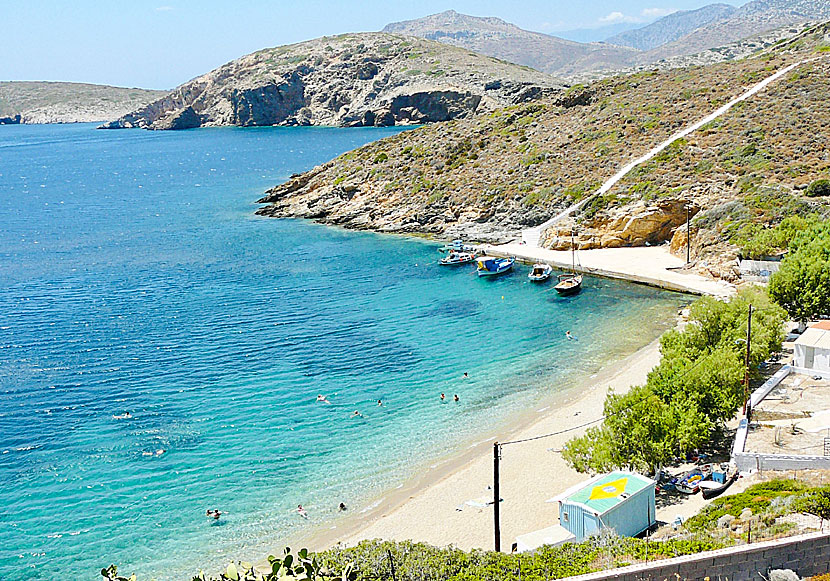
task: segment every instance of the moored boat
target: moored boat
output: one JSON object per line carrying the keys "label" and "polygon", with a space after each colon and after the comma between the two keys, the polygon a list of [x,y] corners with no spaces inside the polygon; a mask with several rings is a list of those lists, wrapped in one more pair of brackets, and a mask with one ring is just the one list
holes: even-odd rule
{"label": "moored boat", "polygon": [[562,274],[558,276],[558,282],[554,288],[561,295],[570,295],[578,293],[581,289],[583,276],[575,271],[575,264],[576,260],[575,255],[575,246],[574,235],[572,231],[572,269],[570,273]]}
{"label": "moored boat", "polygon": [[685,494],[695,494],[699,490],[701,481],[703,481],[704,477],[703,473],[698,469],[694,469],[681,476],[676,483],[677,490]]}
{"label": "moored boat", "polygon": [[476,259],[478,277],[479,276],[492,276],[502,274],[511,270],[514,264],[515,260],[513,257],[503,258],[488,256],[484,256]]}
{"label": "moored boat", "polygon": [[728,489],[739,477],[739,473],[736,471],[731,477],[727,479],[725,483],[720,483],[713,481],[703,481],[699,483],[703,498],[708,500],[717,497]]}
{"label": "moored boat", "polygon": [[468,244],[464,244],[462,240],[458,239],[437,249],[441,252],[476,252],[476,247]]}
{"label": "moored boat", "polygon": [[567,296],[578,293],[581,289],[582,279],[582,275],[574,273],[567,273],[558,276],[558,282],[554,288],[561,295]]}
{"label": "moored boat", "polygon": [[449,266],[465,264],[471,263],[475,261],[475,253],[471,252],[459,252],[451,251],[447,256],[439,260],[439,265]]}
{"label": "moored boat", "polygon": [[542,282],[548,279],[551,275],[553,269],[549,264],[543,263],[537,263],[533,265],[530,273],[528,275],[529,280],[536,282]]}

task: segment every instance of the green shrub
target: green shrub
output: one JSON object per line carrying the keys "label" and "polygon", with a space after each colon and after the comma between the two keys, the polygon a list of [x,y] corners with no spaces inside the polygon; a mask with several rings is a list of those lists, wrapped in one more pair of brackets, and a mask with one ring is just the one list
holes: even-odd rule
{"label": "green shrub", "polygon": [[809,197],[821,197],[830,195],[830,179],[819,179],[812,182],[808,187],[805,194]]}

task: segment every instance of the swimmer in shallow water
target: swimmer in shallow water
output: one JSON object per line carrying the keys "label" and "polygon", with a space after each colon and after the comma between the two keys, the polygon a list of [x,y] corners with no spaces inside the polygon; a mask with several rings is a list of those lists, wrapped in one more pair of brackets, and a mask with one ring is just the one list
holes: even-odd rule
{"label": "swimmer in shallow water", "polygon": [[575,337],[571,335],[571,333],[569,329],[568,331],[566,331],[565,335],[568,340],[575,340]]}
{"label": "swimmer in shallow water", "polygon": [[362,418],[364,417],[359,411],[355,410],[350,417],[353,418]]}
{"label": "swimmer in shallow water", "polygon": [[459,402],[460,400],[459,401],[459,396],[456,394],[453,396],[454,402]]}
{"label": "swimmer in shallow water", "polygon": [[346,505],[342,502],[340,502],[338,508],[339,511],[346,511],[347,509]]}
{"label": "swimmer in shallow water", "polygon": [[441,392],[440,399],[443,403],[445,400],[445,394],[443,393],[442,394]]}
{"label": "swimmer in shallow water", "polygon": [[320,394],[319,396],[318,394],[316,401],[319,402],[328,404],[332,404],[331,403],[327,398],[327,396]]}
{"label": "swimmer in shallow water", "polygon": [[304,518],[307,519],[309,518],[307,512],[302,506],[303,505],[299,504],[297,510],[298,514]]}

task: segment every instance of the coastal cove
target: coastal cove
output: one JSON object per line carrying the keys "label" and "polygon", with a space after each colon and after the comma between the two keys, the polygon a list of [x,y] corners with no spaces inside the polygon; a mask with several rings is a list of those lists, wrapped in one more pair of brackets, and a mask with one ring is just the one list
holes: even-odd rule
{"label": "coastal cove", "polygon": [[[689,297],[620,281],[586,276],[584,293],[568,299],[526,280],[526,266],[499,280],[478,280],[470,268],[438,268],[436,242],[254,216],[255,201],[267,187],[363,144],[399,132],[401,128],[214,128],[179,132],[95,131],[92,126],[13,126],[0,129],[0,480],[0,578],[47,579],[59,575],[90,580],[111,561],[143,578],[180,579],[233,559],[256,560],[279,546],[339,523],[338,502],[356,514],[433,467],[464,455],[471,445],[512,424],[523,424],[564,390],[648,344],[674,322],[674,313]],[[204,517],[208,507],[227,513],[216,523]],[[299,503],[309,511],[308,522],[295,513]],[[461,400],[441,404],[441,392]],[[578,340],[568,342],[563,331],[571,329]],[[325,394],[332,404],[315,402],[317,394]]]}

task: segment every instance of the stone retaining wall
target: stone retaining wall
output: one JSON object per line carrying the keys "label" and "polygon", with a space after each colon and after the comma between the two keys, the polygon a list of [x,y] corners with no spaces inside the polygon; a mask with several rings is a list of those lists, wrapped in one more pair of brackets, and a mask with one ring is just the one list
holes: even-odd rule
{"label": "stone retaining wall", "polygon": [[768,579],[770,569],[791,569],[802,577],[830,572],[830,533],[812,533],[794,537],[735,547],[702,553],[567,578],[569,581],[690,581],[694,580],[747,581],[760,581]]}

